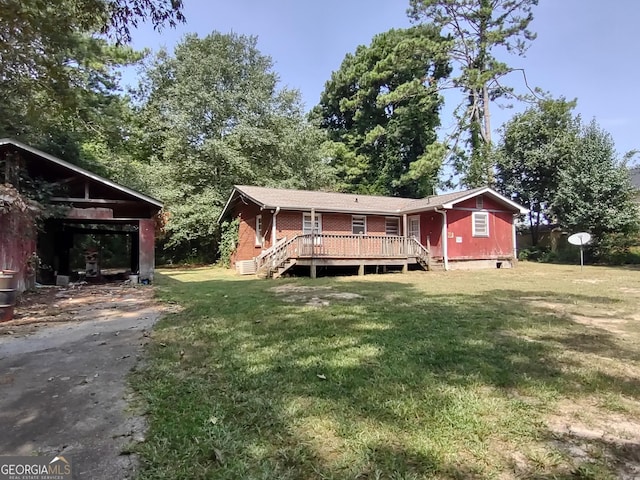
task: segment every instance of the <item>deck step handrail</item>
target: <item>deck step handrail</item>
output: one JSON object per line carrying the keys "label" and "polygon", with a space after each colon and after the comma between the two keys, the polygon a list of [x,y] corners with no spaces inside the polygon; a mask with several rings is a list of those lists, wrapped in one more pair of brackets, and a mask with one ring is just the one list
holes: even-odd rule
{"label": "deck step handrail", "polygon": [[256,265],[258,269],[264,264],[264,258],[271,255],[275,249],[276,249],[287,241],[287,237],[284,237],[278,240],[277,240],[275,244],[260,253],[255,259]]}
{"label": "deck step handrail", "polygon": [[[265,251],[261,257],[256,257],[257,267],[257,271],[263,270],[267,269],[271,271],[275,269],[288,258],[287,252],[290,246],[296,242],[298,236],[295,236],[288,240],[285,238],[275,244],[269,249]],[[258,264],[258,258],[260,259]]]}
{"label": "deck step handrail", "polygon": [[409,249],[414,251],[410,252],[425,264],[425,265],[430,266],[430,252],[428,248],[423,245],[415,236],[411,236],[409,240]]}

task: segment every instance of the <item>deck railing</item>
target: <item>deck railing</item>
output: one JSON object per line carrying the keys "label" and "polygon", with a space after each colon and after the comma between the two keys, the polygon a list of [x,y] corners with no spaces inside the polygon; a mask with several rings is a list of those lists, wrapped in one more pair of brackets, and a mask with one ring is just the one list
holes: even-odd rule
{"label": "deck railing", "polygon": [[368,258],[403,258],[408,256],[410,243],[406,237],[396,236],[354,235],[328,234],[298,235],[295,248],[297,257]]}
{"label": "deck railing", "polygon": [[393,236],[324,234],[305,234],[296,236],[288,240],[284,239],[256,258],[257,269],[268,269],[273,270],[288,259],[297,258],[343,258],[362,259],[370,258],[399,259],[413,257],[420,258],[426,261],[430,252],[414,237]]}

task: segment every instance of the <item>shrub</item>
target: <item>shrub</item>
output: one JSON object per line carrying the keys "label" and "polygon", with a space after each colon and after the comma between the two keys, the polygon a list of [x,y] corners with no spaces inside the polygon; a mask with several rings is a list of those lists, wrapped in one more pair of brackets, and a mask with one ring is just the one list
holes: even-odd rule
{"label": "shrub", "polygon": [[239,226],[240,222],[239,218],[236,218],[230,222],[225,221],[221,226],[221,236],[219,246],[220,258],[220,262],[224,267],[229,267],[231,262],[231,257],[238,244]]}

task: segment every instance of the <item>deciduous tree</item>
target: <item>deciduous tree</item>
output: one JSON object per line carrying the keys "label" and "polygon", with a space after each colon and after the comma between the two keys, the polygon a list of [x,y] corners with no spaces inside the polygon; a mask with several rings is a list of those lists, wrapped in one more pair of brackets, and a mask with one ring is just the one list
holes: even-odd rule
{"label": "deciduous tree", "polygon": [[579,129],[579,119],[573,116],[572,111],[577,102],[562,99],[555,100],[543,100],[521,113],[517,114],[502,127],[502,137],[497,150],[496,189],[530,209],[529,220],[532,245],[537,246],[539,226],[551,220],[550,203],[556,193],[561,171],[570,161],[574,153]]}
{"label": "deciduous tree", "polygon": [[581,129],[578,141],[570,162],[560,171],[558,187],[552,201],[552,209],[560,224],[571,232],[586,231],[595,236],[596,242],[600,242],[609,234],[630,234],[638,231],[638,206],[632,201],[634,193],[625,159],[618,159],[611,136],[593,121]]}
{"label": "deciduous tree", "polygon": [[298,91],[278,87],[278,78],[272,67],[272,60],[258,50],[256,38],[242,35],[213,33],[203,38],[190,34],[176,47],[173,55],[163,50],[145,65],[137,100],[139,128],[136,155],[143,167],[150,191],[165,201],[169,216],[165,244],[170,255],[181,257],[198,254],[211,261],[217,254],[218,216],[234,184],[293,187],[312,189],[323,185],[331,178],[321,156],[321,145],[325,138],[322,131],[305,121]]}
{"label": "deciduous tree", "polygon": [[111,135],[118,129],[111,128],[120,122],[112,120],[114,114],[120,110],[122,101],[117,92],[117,71],[119,67],[138,61],[142,55],[127,47],[109,44],[108,38],[120,44],[130,40],[130,29],[143,20],[150,20],[156,28],[183,20],[181,0],[61,0],[53,2],[44,0],[3,0],[0,4],[0,135],[16,137],[73,161],[80,160],[82,138]]}

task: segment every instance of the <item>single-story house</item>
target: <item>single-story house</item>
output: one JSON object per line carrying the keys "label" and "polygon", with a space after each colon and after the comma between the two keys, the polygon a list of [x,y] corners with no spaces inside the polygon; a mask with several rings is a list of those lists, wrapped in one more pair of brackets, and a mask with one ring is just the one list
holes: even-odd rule
{"label": "single-story house", "polygon": [[[37,267],[34,263],[50,265],[53,274],[68,276],[70,272],[70,251],[74,245],[74,237],[81,234],[102,235],[118,235],[127,239],[131,272],[138,272],[141,280],[152,280],[154,271],[155,237],[157,215],[163,205],[160,201],[109,180],[85,169],[18,141],[10,139],[0,139],[0,165],[5,166],[0,171],[0,184],[4,184],[0,197],[0,270],[17,271],[17,290],[21,291],[34,281]],[[25,207],[20,208],[20,191],[25,178],[47,185],[50,190],[47,200],[49,204],[58,207],[55,214],[37,229],[32,217],[30,225],[25,223]]]}
{"label": "single-story house", "polygon": [[401,266],[404,272],[412,264],[428,269],[439,268],[450,269],[454,268],[511,267],[517,258],[515,219],[529,210],[488,187],[483,187],[419,199],[281,189],[239,185],[234,187],[219,220],[240,219],[238,244],[232,260],[238,271],[277,277],[295,265],[308,266],[312,277],[316,275],[316,267],[355,266],[362,275],[366,266]]}

